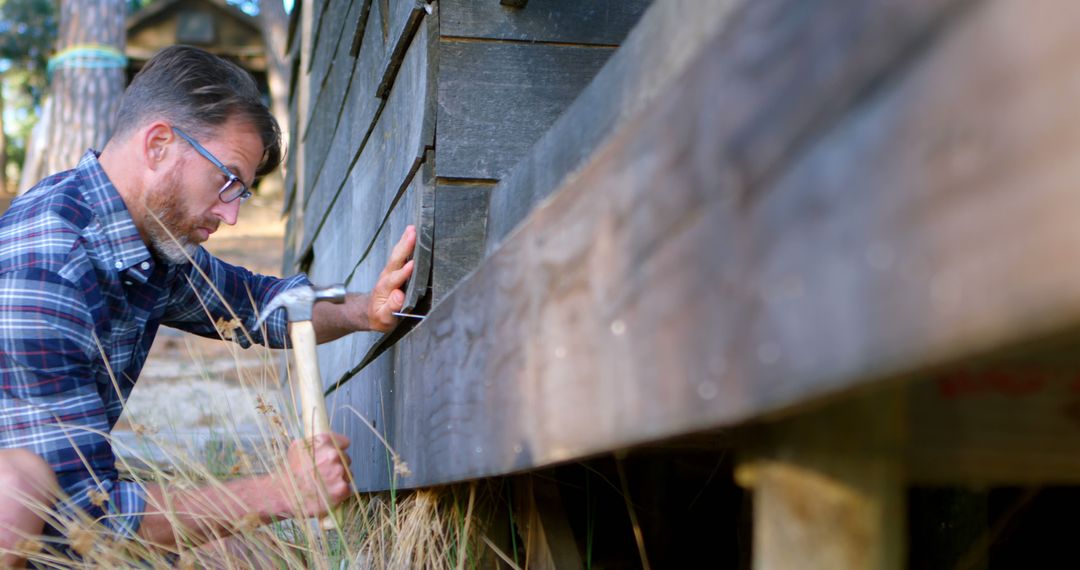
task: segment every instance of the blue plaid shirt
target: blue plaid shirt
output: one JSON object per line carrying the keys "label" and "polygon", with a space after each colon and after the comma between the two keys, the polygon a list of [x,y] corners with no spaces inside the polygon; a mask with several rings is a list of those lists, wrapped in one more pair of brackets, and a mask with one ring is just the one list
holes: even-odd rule
{"label": "blue plaid shirt", "polygon": [[[265,343],[254,324],[258,314],[250,299],[262,306],[280,292],[308,281],[302,274],[286,280],[259,275],[220,261],[199,247],[190,264],[173,265],[155,258],[144,244],[123,201],[90,150],[75,169],[50,176],[14,202],[0,220],[0,448],[27,448],[49,462],[67,496],[57,508],[62,513],[81,509],[124,538],[137,531],[147,499],[137,484],[118,480],[114,454],[106,435],[120,416],[123,405],[137,379],[158,328],[162,324],[216,339],[216,319],[232,319],[229,305],[258,344]],[[279,311],[267,323],[269,346],[280,347],[286,344],[285,312]],[[109,494],[101,507],[91,499],[91,491]],[[199,271],[206,275],[224,300],[214,294]],[[236,341],[247,347],[248,339],[237,331]]]}

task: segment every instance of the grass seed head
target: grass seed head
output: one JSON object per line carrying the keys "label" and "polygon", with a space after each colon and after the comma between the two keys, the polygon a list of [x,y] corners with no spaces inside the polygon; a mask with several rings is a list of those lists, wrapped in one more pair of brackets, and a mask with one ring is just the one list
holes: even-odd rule
{"label": "grass seed head", "polygon": [[31,538],[27,539],[23,539],[17,544],[16,549],[19,553],[25,557],[29,557],[37,554],[43,550],[45,546],[42,542],[36,539]]}
{"label": "grass seed head", "polygon": [[85,556],[93,549],[95,541],[95,535],[90,530],[80,527],[73,529],[68,538],[72,549],[80,556]]}
{"label": "grass seed head", "polygon": [[215,323],[215,327],[222,338],[226,340],[234,340],[236,330],[242,327],[242,323],[239,319],[235,318],[229,320],[225,320],[224,317],[219,317]]}
{"label": "grass seed head", "polygon": [[92,504],[99,507],[103,507],[110,499],[109,494],[103,491],[99,490],[91,490],[87,493]]}
{"label": "grass seed head", "polygon": [[189,553],[185,552],[180,555],[178,562],[177,563],[177,568],[180,570],[195,570],[196,566],[196,563],[193,556]]}
{"label": "grass seed head", "polygon": [[243,532],[249,532],[261,527],[262,522],[257,513],[247,513],[239,520],[238,528]]}

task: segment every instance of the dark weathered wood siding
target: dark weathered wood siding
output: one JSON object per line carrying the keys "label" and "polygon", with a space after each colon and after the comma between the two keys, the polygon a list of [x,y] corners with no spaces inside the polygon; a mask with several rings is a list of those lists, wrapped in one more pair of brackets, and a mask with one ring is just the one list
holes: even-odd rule
{"label": "dark weathered wood siding", "polygon": [[[498,182],[529,150],[604,65],[648,5],[647,0],[604,0],[583,5],[575,0],[545,0],[520,9],[464,1],[431,3],[396,0],[316,0],[304,3],[292,41],[300,45],[292,104],[296,125],[287,181],[289,222],[286,270],[303,269],[318,283],[345,282],[349,290],[364,291],[372,286],[406,225],[418,225],[421,243],[414,255],[417,270],[409,284],[407,310],[427,310],[483,259],[490,193]],[[362,415],[379,433],[393,434],[392,426],[412,415],[392,405],[399,376],[395,343],[416,322],[408,321],[390,335],[358,334],[318,347],[335,426],[354,438],[360,487],[373,490],[389,484],[382,444],[357,416]]]}

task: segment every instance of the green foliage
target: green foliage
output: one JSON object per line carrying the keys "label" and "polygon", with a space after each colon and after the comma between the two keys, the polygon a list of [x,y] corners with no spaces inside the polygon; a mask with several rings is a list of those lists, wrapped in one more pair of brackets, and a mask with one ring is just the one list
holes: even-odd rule
{"label": "green foliage", "polygon": [[35,104],[39,102],[46,83],[45,72],[48,56],[54,45],[57,32],[57,8],[54,0],[0,0],[0,73],[20,72],[25,74],[25,78],[20,83],[31,95]]}
{"label": "green foliage", "polygon": [[0,94],[5,101],[4,131],[10,140],[6,148],[8,162],[22,166],[25,156],[26,141],[37,117],[35,109],[39,107],[47,84],[46,68],[48,56],[54,45],[58,27],[56,0],[0,0]]}

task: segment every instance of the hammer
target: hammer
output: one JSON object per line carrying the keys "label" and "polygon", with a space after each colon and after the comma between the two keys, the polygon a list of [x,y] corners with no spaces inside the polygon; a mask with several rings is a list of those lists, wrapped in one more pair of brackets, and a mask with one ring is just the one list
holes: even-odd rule
{"label": "hammer", "polygon": [[[257,322],[257,327],[278,308],[285,308],[290,326],[289,333],[295,357],[304,434],[307,439],[331,431],[329,423],[317,357],[315,332],[312,323],[312,310],[315,303],[325,301],[340,304],[345,301],[346,292],[344,285],[334,285],[325,287],[300,286],[277,295],[263,310]],[[334,515],[329,515],[322,520],[322,527],[327,530],[334,528],[337,511],[335,508]]]}

